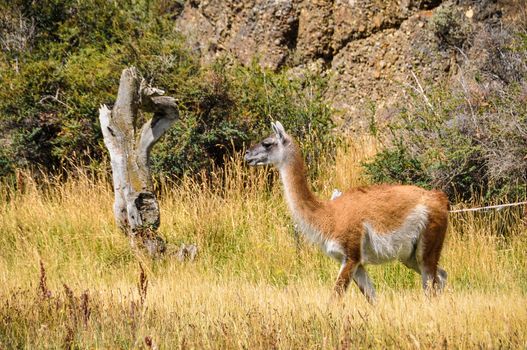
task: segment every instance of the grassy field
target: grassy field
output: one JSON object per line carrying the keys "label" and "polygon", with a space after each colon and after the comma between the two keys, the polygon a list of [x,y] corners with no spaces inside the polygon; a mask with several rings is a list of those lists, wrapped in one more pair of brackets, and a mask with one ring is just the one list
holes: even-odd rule
{"label": "grassy field", "polygon": [[[4,185],[0,195],[0,348],[197,348],[281,348],[343,348],[405,348],[418,349],[441,348],[527,348],[527,229],[521,221],[521,208],[496,212],[453,214],[441,263],[450,275],[446,292],[437,298],[427,299],[421,292],[419,276],[397,263],[368,267],[378,293],[378,305],[370,306],[354,285],[341,301],[329,301],[339,265],[295,235],[274,170],[246,168],[238,158],[230,160],[212,181],[185,180],[177,185],[159,183],[162,214],[161,234],[174,246],[184,243],[196,243],[200,250],[195,262],[179,262],[173,255],[154,261],[130,248],[128,241],[114,225],[111,209],[112,192],[106,175],[80,175],[55,185],[59,179],[50,179],[47,186],[37,187],[30,178],[21,179],[24,189],[16,191]],[[320,196],[329,197],[333,188],[342,188],[365,183],[360,172],[360,161],[375,153],[375,143],[364,140],[340,148],[335,163],[322,162],[314,187]]]}

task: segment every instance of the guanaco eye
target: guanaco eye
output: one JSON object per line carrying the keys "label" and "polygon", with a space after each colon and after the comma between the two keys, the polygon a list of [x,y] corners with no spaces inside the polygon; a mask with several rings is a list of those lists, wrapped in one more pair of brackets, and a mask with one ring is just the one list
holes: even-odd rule
{"label": "guanaco eye", "polygon": [[267,142],[263,142],[262,144],[264,148],[268,149],[269,148],[273,145],[273,143]]}

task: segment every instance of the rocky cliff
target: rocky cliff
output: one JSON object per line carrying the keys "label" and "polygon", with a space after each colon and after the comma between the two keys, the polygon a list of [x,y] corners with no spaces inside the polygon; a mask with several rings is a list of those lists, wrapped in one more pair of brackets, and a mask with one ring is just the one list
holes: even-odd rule
{"label": "rocky cliff", "polygon": [[[292,71],[300,74],[306,69],[329,77],[330,81],[327,97],[338,113],[341,126],[354,129],[372,109],[376,115],[390,114],[390,107],[402,96],[400,92],[406,88],[419,88],[420,82],[427,85],[439,82],[452,77],[468,55],[465,39],[480,28],[497,23],[508,3],[489,0],[472,1],[408,0],[191,0],[183,4],[176,20],[176,25],[187,37],[191,46],[198,51],[205,62],[221,55],[232,55],[246,65],[257,57],[261,64],[274,69],[279,69],[284,66],[293,67]],[[525,6],[525,0],[511,1],[517,6]]]}

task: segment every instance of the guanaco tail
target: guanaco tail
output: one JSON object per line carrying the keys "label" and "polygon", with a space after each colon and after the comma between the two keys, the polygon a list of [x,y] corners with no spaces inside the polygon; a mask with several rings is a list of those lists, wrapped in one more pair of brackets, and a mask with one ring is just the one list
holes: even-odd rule
{"label": "guanaco tail", "polygon": [[352,279],[371,303],[375,302],[375,289],[364,266],[368,264],[379,264],[395,260],[401,261],[404,265],[420,274],[424,290],[441,291],[446,283],[447,273],[438,265],[448,223],[449,202],[446,195],[440,191],[431,191],[408,185],[376,185],[353,188],[328,201],[316,198],[308,185],[303,158],[299,146],[293,138],[287,134],[280,122],[272,123],[274,133],[249,149],[244,157],[250,166],[271,164],[278,168],[283,185],[285,197],[293,218],[301,232],[313,243],[319,246],[325,254],[340,262],[341,266],[335,285],[336,295],[342,295]]}

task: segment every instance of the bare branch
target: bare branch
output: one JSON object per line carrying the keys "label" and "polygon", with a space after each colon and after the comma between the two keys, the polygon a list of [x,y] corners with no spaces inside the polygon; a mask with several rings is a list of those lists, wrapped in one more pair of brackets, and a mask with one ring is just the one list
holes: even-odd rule
{"label": "bare branch", "polygon": [[[135,68],[131,67],[122,71],[116,102],[111,112],[104,104],[99,108],[99,118],[105,144],[110,153],[113,176],[113,182],[115,194],[114,213],[117,223],[132,239],[132,244],[138,237],[151,255],[156,255],[165,251],[165,243],[155,232],[159,226],[160,219],[159,206],[153,191],[149,166],[149,156],[152,147],[174,122],[179,116],[178,108],[175,98],[163,96],[164,91],[147,85],[144,81],[140,79]],[[138,124],[139,109],[145,112],[151,112],[155,115],[140,128]]]}

